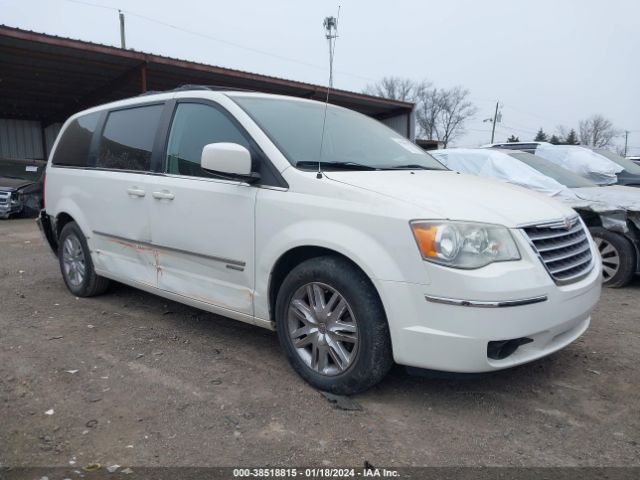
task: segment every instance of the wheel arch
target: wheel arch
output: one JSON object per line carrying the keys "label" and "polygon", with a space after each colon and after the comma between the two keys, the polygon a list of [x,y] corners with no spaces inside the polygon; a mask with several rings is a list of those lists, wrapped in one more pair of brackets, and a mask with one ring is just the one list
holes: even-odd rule
{"label": "wheel arch", "polygon": [[90,241],[91,233],[90,223],[88,221],[81,208],[74,202],[67,198],[62,198],[55,206],[55,208],[47,209],[47,213],[54,219],[53,226],[56,238],[58,238],[64,226],[68,223],[72,221],[78,224],[79,227],[87,240]]}
{"label": "wheel arch", "polygon": [[65,225],[71,222],[75,222],[75,219],[71,215],[66,212],[60,212],[55,218],[55,230],[56,238],[59,239],[61,232]]}
{"label": "wheel arch", "polygon": [[278,293],[283,282],[289,272],[299,264],[310,259],[325,256],[332,256],[342,258],[355,268],[359,270],[368,280],[374,291],[380,300],[383,310],[384,308],[384,303],[381,295],[371,277],[359,264],[347,255],[329,247],[314,245],[302,245],[293,247],[283,253],[274,264],[269,276],[268,287],[268,297],[269,317],[272,322],[276,323],[275,312],[275,306]]}

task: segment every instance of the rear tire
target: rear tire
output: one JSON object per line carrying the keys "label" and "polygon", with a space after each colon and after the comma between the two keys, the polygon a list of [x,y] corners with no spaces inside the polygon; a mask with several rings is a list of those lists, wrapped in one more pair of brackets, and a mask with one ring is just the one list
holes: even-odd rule
{"label": "rear tire", "polygon": [[278,293],[276,303],[276,326],[280,343],[288,360],[296,372],[311,385],[323,391],[339,394],[354,394],[365,390],[376,384],[386,375],[393,363],[390,337],[386,316],[378,294],[366,275],[346,260],[335,256],[325,256],[310,259],[295,267],[285,279]]}
{"label": "rear tire", "polygon": [[622,235],[614,232],[609,231],[601,227],[592,227],[590,231],[602,258],[603,274],[603,285],[607,287],[616,288],[622,287],[626,285],[633,279],[636,269],[636,253],[634,247],[631,242]]}
{"label": "rear tire", "polygon": [[91,258],[90,252],[84,235],[76,223],[72,221],[66,224],[62,230],[58,242],[58,255],[61,272],[66,285],[72,294],[79,297],[89,297],[98,295],[104,293],[109,286],[110,282],[108,279],[98,276],[95,272]]}

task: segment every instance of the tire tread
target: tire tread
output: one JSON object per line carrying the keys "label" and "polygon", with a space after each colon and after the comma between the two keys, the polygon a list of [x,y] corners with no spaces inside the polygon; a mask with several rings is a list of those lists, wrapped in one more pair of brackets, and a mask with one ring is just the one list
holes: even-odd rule
{"label": "tire tread", "polygon": [[620,266],[618,272],[608,281],[602,285],[611,288],[620,288],[626,286],[633,278],[636,272],[636,252],[634,246],[623,235],[607,230],[602,227],[592,227],[590,230],[592,236],[601,238],[610,243],[613,247],[617,249],[621,260]]}

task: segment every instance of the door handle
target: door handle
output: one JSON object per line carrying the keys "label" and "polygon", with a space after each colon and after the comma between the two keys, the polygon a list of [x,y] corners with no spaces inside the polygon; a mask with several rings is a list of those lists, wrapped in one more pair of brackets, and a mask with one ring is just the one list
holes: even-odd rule
{"label": "door handle", "polygon": [[127,193],[131,196],[144,197],[146,193],[145,190],[139,188],[135,186],[134,187],[130,187],[127,189]]}
{"label": "door handle", "polygon": [[167,190],[162,190],[160,191],[156,191],[152,193],[152,196],[156,199],[160,199],[173,200],[175,197],[174,193],[171,192]]}

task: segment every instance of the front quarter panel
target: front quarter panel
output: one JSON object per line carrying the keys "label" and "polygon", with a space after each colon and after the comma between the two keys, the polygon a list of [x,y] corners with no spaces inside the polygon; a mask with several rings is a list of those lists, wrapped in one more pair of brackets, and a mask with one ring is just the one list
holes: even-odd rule
{"label": "front quarter panel", "polygon": [[[286,191],[263,189],[259,191],[256,210],[256,274],[255,315],[260,318],[269,319],[268,289],[271,272],[280,257],[293,248],[305,246],[323,247],[340,253],[355,263],[372,279],[427,284],[429,280],[411,232],[405,211],[400,217],[393,214],[394,202],[387,199],[380,200],[361,192],[351,196],[346,188],[327,179],[316,179],[313,172],[313,178],[302,180],[307,184],[303,189]],[[312,182],[322,182],[320,195]]]}

